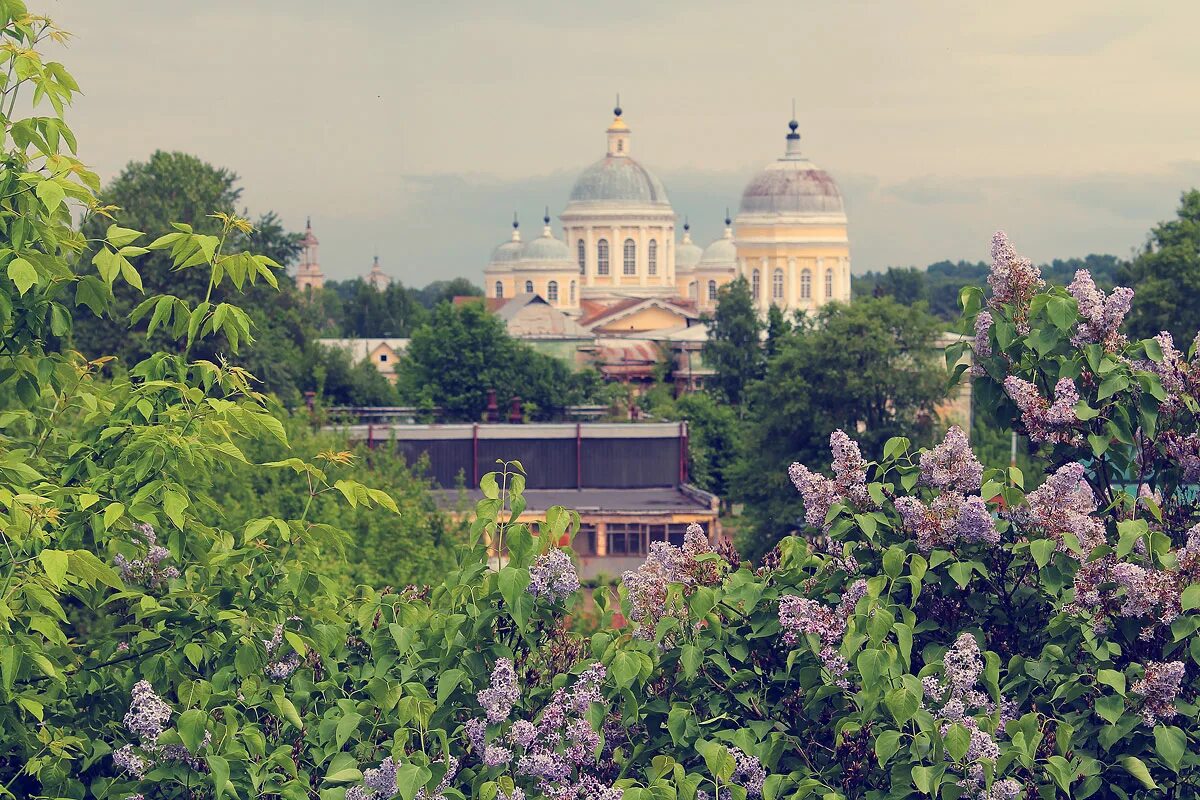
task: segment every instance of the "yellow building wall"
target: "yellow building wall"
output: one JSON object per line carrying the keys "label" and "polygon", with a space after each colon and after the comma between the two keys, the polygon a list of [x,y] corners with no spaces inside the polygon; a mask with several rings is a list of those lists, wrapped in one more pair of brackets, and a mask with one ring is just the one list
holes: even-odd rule
{"label": "yellow building wall", "polygon": [[655,331],[678,327],[687,321],[686,317],[662,308],[650,307],[597,328],[599,332],[609,333],[639,331]]}

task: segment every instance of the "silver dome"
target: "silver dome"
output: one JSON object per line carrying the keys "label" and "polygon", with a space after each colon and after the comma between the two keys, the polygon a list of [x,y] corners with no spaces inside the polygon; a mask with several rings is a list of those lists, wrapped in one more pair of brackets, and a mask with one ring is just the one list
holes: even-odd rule
{"label": "silver dome", "polygon": [[610,156],[597,161],[582,172],[574,184],[569,199],[569,204],[628,204],[670,206],[665,188],[659,179],[636,161],[626,156]]}
{"label": "silver dome", "polygon": [[676,266],[677,270],[686,270],[694,268],[700,261],[704,252],[702,248],[693,243],[688,237],[677,246],[676,253]]}
{"label": "silver dome", "polygon": [[748,183],[743,193],[740,210],[744,214],[776,214],[785,216],[811,214],[844,214],[843,201],[835,181],[829,174],[815,165],[800,153],[800,136],[795,132],[796,124],[794,120],[789,124],[793,132],[788,135],[786,153],[782,158],[769,164]]}
{"label": "silver dome", "polygon": [[570,250],[566,244],[554,237],[551,228],[547,225],[541,237],[529,241],[521,249],[520,262],[536,262],[540,265],[552,264],[571,267],[575,265]]}
{"label": "silver dome", "polygon": [[521,257],[522,247],[522,243],[518,240],[509,240],[496,247],[491,255],[490,264],[492,266],[501,268],[510,266]]}
{"label": "silver dome", "polygon": [[698,267],[731,267],[736,265],[737,254],[733,239],[729,235],[717,240],[704,249]]}

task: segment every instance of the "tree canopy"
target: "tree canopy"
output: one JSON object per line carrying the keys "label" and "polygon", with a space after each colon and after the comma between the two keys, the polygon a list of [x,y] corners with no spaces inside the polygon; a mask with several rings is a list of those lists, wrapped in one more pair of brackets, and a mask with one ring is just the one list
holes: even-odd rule
{"label": "tree canopy", "polygon": [[742,276],[719,288],[717,309],[708,321],[709,333],[702,352],[705,365],[717,371],[709,386],[733,405],[741,404],[745,388],[761,375],[763,367],[761,337],[764,327],[755,307],[748,283]]}
{"label": "tree canopy", "polygon": [[1176,218],[1161,223],[1152,230],[1142,251],[1119,271],[1119,282],[1134,289],[1136,298],[1130,319],[1131,334],[1141,337],[1152,337],[1163,331],[1171,332],[1178,341],[1186,341],[1200,326],[1200,190],[1193,189],[1182,195]]}

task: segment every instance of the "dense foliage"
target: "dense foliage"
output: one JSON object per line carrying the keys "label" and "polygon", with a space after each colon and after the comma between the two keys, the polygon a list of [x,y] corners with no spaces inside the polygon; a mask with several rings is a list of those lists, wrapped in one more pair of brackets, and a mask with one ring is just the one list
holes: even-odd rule
{"label": "dense foliage", "polygon": [[1130,332],[1138,336],[1149,337],[1166,330],[1182,341],[1191,337],[1200,326],[1200,190],[1194,189],[1183,194],[1176,218],[1159,224],[1151,231],[1146,244],[1133,260],[1122,267],[1118,278],[1137,292],[1138,303],[1130,317]]}

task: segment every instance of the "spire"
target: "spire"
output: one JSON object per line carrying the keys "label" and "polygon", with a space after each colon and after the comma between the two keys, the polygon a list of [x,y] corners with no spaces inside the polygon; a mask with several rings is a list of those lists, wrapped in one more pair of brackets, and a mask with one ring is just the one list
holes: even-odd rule
{"label": "spire", "polygon": [[312,226],[311,225],[311,216],[307,216],[306,219],[306,228],[307,230],[311,230]]}
{"label": "spire", "polygon": [[733,239],[732,222],[728,207],[726,209],[724,222],[726,227],[723,236],[726,239]]}
{"label": "spire", "polygon": [[548,205],[546,205],[543,219],[544,223],[543,237],[548,238],[552,238],[553,236],[552,230],[550,224],[550,218]]}
{"label": "spire", "polygon": [[692,241],[690,235],[690,224],[688,220],[687,216],[685,216],[685,220],[683,226],[684,235],[683,233],[682,243],[687,244],[691,244]]}
{"label": "spire", "polygon": [[620,99],[618,93],[616,105],[613,110],[615,117],[607,130],[608,140],[608,148],[607,153],[608,157],[621,156],[628,156],[630,147],[630,131],[622,116],[623,111],[620,105]]}
{"label": "spire", "polygon": [[614,114],[618,119],[622,114],[622,110],[620,102],[620,97],[619,92],[616,95],[616,101],[614,109]]}
{"label": "spire", "polygon": [[801,136],[797,131],[799,123],[796,118],[795,107],[795,100],[793,99],[792,119],[788,122],[789,132],[786,137],[786,145],[785,158],[801,158],[800,143]]}
{"label": "spire", "polygon": [[521,238],[520,234],[518,216],[516,211],[514,210],[512,226],[513,232],[512,230],[511,240],[515,242],[520,242]]}

